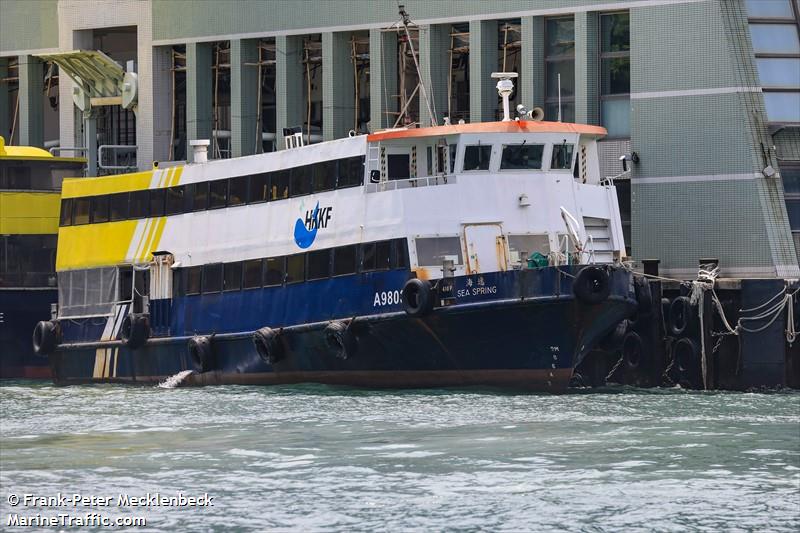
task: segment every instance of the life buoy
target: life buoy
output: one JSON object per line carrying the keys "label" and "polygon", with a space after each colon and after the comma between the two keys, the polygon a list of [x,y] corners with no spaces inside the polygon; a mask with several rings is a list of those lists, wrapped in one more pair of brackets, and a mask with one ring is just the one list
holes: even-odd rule
{"label": "life buoy", "polygon": [[679,296],[672,301],[669,308],[668,319],[668,323],[671,334],[677,337],[684,335],[691,326],[694,316],[694,312],[688,297],[683,296]]}
{"label": "life buoy", "polygon": [[188,348],[189,356],[199,369],[201,373],[207,372],[213,369],[214,365],[214,354],[211,339],[206,336],[195,336],[188,340]]}
{"label": "life buoy", "polygon": [[58,331],[55,323],[51,321],[39,321],[35,327],[33,334],[33,350],[36,355],[48,355],[54,351],[58,344]]}
{"label": "life buoy", "polygon": [[630,331],[626,335],[623,341],[621,351],[623,359],[630,370],[634,370],[638,369],[642,361],[643,355],[643,342],[640,336],[636,332]]}
{"label": "life buoy", "polygon": [[284,356],[283,349],[279,336],[279,332],[268,327],[263,327],[253,333],[252,340],[259,355],[264,362],[273,365],[281,360]]}
{"label": "life buoy", "polygon": [[653,299],[650,287],[649,280],[644,277],[638,276],[634,278],[634,286],[637,303],[637,311],[640,316],[647,315],[652,311],[653,303]]}
{"label": "life buoy", "polygon": [[597,304],[606,300],[610,293],[610,285],[608,273],[603,268],[596,266],[587,266],[580,271],[574,280],[572,289],[574,294],[577,299],[587,304]]}
{"label": "life buoy", "polygon": [[411,317],[421,317],[429,314],[433,308],[434,300],[429,282],[416,278],[412,278],[407,281],[404,286],[401,293],[402,302],[404,311]]}
{"label": "life buoy", "polygon": [[130,313],[124,318],[120,332],[120,337],[123,343],[132,349],[136,349],[144,345],[149,337],[150,332],[148,316],[144,314],[134,313]]}
{"label": "life buoy", "polygon": [[332,321],[326,327],[324,331],[325,342],[328,348],[334,352],[335,356],[343,360],[353,357],[356,353],[357,347],[357,342],[354,334],[343,321]]}

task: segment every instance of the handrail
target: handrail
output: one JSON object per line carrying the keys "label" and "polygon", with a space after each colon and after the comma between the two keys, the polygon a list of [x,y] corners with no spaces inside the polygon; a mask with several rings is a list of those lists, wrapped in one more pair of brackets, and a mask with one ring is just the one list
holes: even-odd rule
{"label": "handrail", "polygon": [[100,145],[98,148],[98,168],[105,170],[129,170],[139,168],[135,165],[107,165],[103,164],[103,155],[106,150],[112,150],[123,149],[120,151],[137,152],[137,145]]}

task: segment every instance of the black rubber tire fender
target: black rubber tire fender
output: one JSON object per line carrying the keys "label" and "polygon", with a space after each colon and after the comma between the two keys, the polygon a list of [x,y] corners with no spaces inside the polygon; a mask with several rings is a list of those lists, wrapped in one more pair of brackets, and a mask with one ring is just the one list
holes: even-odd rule
{"label": "black rubber tire fender", "polygon": [[51,321],[39,321],[35,327],[32,339],[34,354],[44,356],[50,354],[55,350],[58,344],[58,331],[55,323]]}
{"label": "black rubber tire fender", "polygon": [[576,298],[586,304],[598,304],[604,301],[609,297],[610,291],[610,282],[608,273],[604,268],[597,266],[587,266],[580,271],[573,283],[572,289]]}
{"label": "black rubber tire fender", "polygon": [[623,341],[621,351],[624,362],[629,370],[637,370],[641,365],[643,358],[644,348],[642,339],[635,331],[629,331],[626,335]]}
{"label": "black rubber tire fender", "polygon": [[674,359],[674,363],[677,368],[679,375],[679,383],[692,387],[699,386],[701,365],[700,357],[701,359],[700,349],[697,342],[693,339],[685,337],[675,342],[672,348],[672,354]]}
{"label": "black rubber tire fender", "polygon": [[425,316],[432,311],[434,303],[431,287],[429,281],[413,278],[407,281],[402,289],[401,296],[404,311],[410,316],[416,318]]}
{"label": "black rubber tire fender", "polygon": [[637,303],[637,313],[641,316],[650,314],[653,308],[653,299],[648,278],[638,276],[634,278],[634,287]]}
{"label": "black rubber tire fender", "polygon": [[356,355],[357,349],[357,341],[355,335],[350,329],[346,323],[342,321],[332,321],[326,327],[324,331],[324,337],[326,346],[332,351],[337,358],[345,360]]}
{"label": "black rubber tire fender", "polygon": [[612,346],[617,347],[621,347],[626,335],[631,327],[631,320],[625,319],[620,321],[612,332],[610,340]]}
{"label": "black rubber tire fender", "polygon": [[207,336],[194,336],[187,342],[187,347],[190,359],[195,363],[201,373],[207,372],[213,369],[214,365],[214,353],[211,339]]}
{"label": "black rubber tire fender", "polygon": [[679,337],[684,335],[692,327],[692,322],[695,318],[693,308],[688,297],[684,296],[678,296],[670,304],[667,320],[670,332],[674,336]]}
{"label": "black rubber tire fender", "polygon": [[137,349],[144,345],[148,339],[150,334],[149,321],[147,315],[136,313],[130,313],[124,318],[120,331],[120,338],[125,345],[132,349]]}
{"label": "black rubber tire fender", "polygon": [[261,359],[272,366],[284,358],[284,354],[279,332],[269,327],[263,327],[253,333],[252,339],[256,349]]}

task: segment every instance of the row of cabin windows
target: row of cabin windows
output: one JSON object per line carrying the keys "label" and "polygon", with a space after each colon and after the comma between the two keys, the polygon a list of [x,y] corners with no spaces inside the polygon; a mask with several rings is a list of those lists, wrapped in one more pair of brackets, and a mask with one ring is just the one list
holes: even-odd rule
{"label": "row of cabin windows", "polygon": [[60,219],[60,226],[67,226],[175,215],[192,212],[273,201],[337,189],[363,185],[364,156],[327,161],[289,169],[165,188],[145,190],[62,200]]}
{"label": "row of cabin windows", "polygon": [[350,245],[285,256],[224,263],[217,263],[177,269],[173,278],[175,296],[205,294],[275,286],[323,279],[357,273],[395,269],[407,269],[409,265],[406,238],[354,245]]}

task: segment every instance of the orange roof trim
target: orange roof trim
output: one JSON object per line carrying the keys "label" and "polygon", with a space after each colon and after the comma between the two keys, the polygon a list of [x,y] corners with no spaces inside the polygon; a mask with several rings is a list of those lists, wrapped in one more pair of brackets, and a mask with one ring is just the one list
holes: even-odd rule
{"label": "orange roof trim", "polygon": [[532,121],[521,121],[492,122],[459,124],[453,125],[383,131],[368,135],[368,141],[372,142],[393,139],[411,138],[450,135],[468,133],[472,134],[477,133],[574,133],[601,137],[607,135],[607,131],[604,127],[581,124],[558,122]]}

